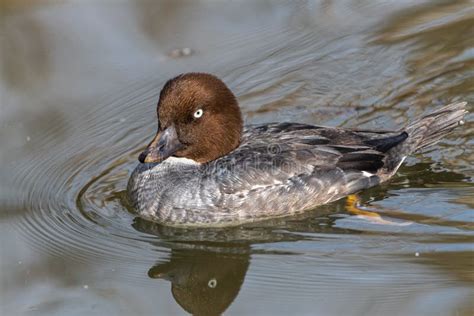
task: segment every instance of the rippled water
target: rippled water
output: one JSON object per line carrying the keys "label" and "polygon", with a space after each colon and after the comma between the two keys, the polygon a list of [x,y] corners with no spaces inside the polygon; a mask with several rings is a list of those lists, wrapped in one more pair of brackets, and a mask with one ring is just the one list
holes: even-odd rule
{"label": "rippled water", "polygon": [[345,201],[339,201],[298,216],[228,229],[171,229],[136,218],[128,207],[124,191],[129,174],[136,164],[136,157],[155,130],[154,106],[161,86],[169,78],[181,72],[202,71],[218,74],[236,92],[247,122],[290,121],[351,127],[398,128],[415,116],[454,100],[467,100],[472,113],[474,100],[474,7],[471,1],[436,1],[413,4],[409,1],[299,1],[285,2],[148,1],[94,2],[54,1],[4,1],[0,3],[0,182],[1,308],[2,314],[159,314],[225,314],[368,315],[469,315],[473,313],[474,115],[469,114],[465,125],[433,148],[410,159],[391,183],[360,193],[363,210],[380,213],[381,219],[349,212]]}

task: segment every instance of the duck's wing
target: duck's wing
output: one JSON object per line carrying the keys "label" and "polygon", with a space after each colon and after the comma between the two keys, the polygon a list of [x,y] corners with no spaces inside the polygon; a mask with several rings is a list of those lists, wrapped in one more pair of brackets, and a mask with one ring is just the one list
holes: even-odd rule
{"label": "duck's wing", "polygon": [[226,170],[220,173],[226,192],[233,193],[279,186],[285,186],[289,189],[301,186],[310,186],[316,183],[318,187],[331,186],[338,186],[338,190],[351,193],[379,183],[384,175],[392,172],[392,163],[388,152],[406,139],[408,135],[404,132],[353,130],[316,126],[296,123],[273,123],[269,124],[250,126],[245,129],[241,146],[229,155],[218,160],[216,166],[226,166]]}

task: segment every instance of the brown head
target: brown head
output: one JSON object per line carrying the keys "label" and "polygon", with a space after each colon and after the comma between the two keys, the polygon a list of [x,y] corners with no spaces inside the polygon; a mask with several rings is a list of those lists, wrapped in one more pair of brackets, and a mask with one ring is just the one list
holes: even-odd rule
{"label": "brown head", "polygon": [[221,80],[212,75],[204,73],[187,73],[176,77],[168,81],[161,91],[157,107],[158,121],[158,132],[153,140],[139,156],[140,162],[160,162],[171,156],[188,158],[201,163],[209,162],[227,154],[239,145],[242,131],[242,117],[238,104],[234,95]]}

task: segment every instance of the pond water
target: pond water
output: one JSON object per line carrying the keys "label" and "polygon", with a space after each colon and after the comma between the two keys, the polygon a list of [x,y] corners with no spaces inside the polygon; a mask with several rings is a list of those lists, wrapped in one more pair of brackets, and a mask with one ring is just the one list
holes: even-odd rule
{"label": "pond water", "polygon": [[380,1],[199,1],[0,1],[0,281],[0,311],[2,315],[131,315],[212,315],[224,312],[229,315],[465,315],[473,314],[474,242],[474,114],[467,115],[466,124],[435,146],[410,158],[391,182],[359,194],[363,209],[380,213],[383,222],[348,212],[344,199],[298,216],[227,229],[172,229],[135,218],[125,200],[125,187],[138,155],[155,131],[155,106],[160,89],[166,80],[182,72],[201,71],[218,74],[236,94],[247,122],[293,121],[324,125],[388,129],[400,127],[414,117],[452,101],[467,100],[472,113],[474,100],[474,7],[471,1]]}

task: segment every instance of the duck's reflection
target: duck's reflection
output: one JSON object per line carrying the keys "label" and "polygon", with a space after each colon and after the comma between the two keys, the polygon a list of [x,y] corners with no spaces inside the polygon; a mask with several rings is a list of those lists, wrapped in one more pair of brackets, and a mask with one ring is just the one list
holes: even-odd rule
{"label": "duck's reflection", "polygon": [[331,228],[334,218],[322,216],[339,212],[344,208],[344,201],[319,208],[315,213],[310,212],[289,218],[275,219],[239,227],[217,228],[175,228],[165,226],[136,217],[133,226],[136,230],[159,237],[158,245],[171,248],[171,255],[167,262],[159,262],[149,269],[148,276],[154,279],[162,279],[170,282],[172,295],[178,304],[185,310],[194,315],[220,315],[230,306],[237,296],[244,281],[246,273],[250,263],[251,245],[265,243],[283,241],[289,242],[305,239],[304,235],[291,233],[295,231],[302,232],[333,232],[344,233],[345,229]]}
{"label": "duck's reflection", "polygon": [[151,278],[168,280],[171,284],[171,291],[174,298],[181,307],[188,312],[194,315],[218,315],[223,313],[235,299],[239,292],[249,265],[249,257],[248,253],[222,253],[191,249],[181,249],[177,250],[173,250],[170,260],[164,263],[158,263],[149,270],[148,274]]}
{"label": "duck's reflection", "polygon": [[[142,232],[159,236],[167,246],[171,246],[171,255],[167,262],[159,262],[149,269],[148,274],[149,278],[166,280],[170,282],[172,295],[178,304],[186,311],[194,315],[220,315],[229,307],[237,296],[244,281],[250,260],[250,243],[246,241],[235,241],[236,235],[232,234],[232,230],[212,229],[182,229],[163,226],[137,218],[133,224],[134,228]],[[233,236],[233,241],[228,241],[229,235]],[[222,235],[228,235],[225,239]]]}

